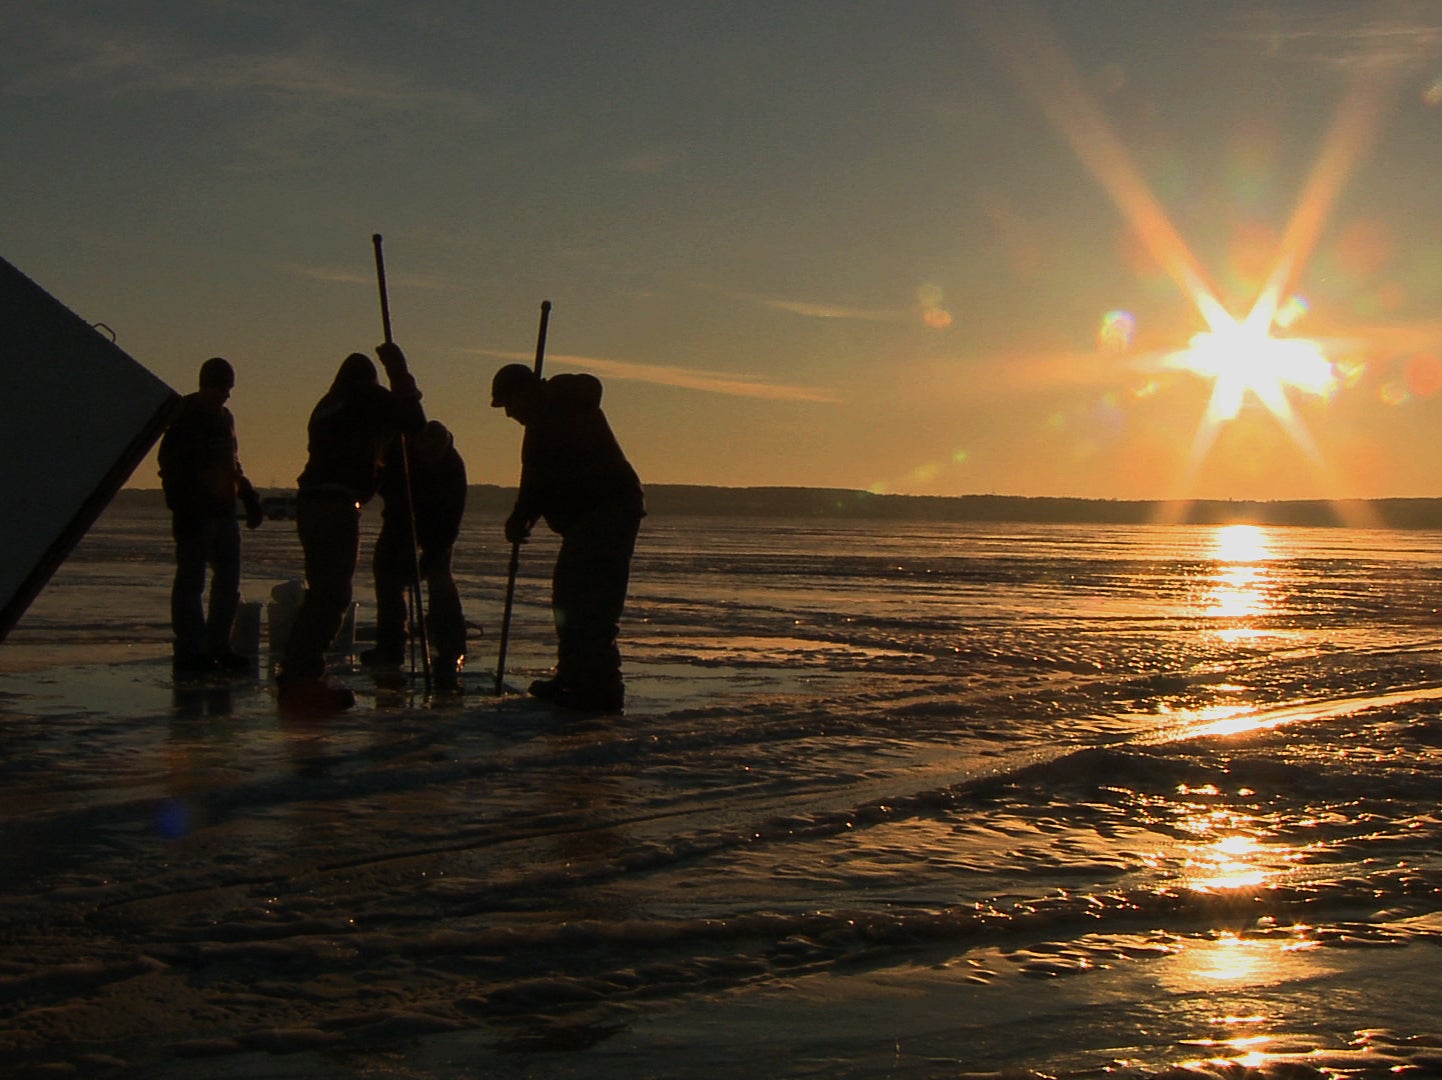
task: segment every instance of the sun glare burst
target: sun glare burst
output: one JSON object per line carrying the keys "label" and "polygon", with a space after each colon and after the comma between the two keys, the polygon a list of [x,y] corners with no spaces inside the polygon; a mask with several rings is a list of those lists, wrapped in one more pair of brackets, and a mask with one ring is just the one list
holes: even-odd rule
{"label": "sun glare burst", "polygon": [[1287,421],[1293,413],[1287,394],[1291,388],[1325,400],[1341,385],[1336,370],[1319,343],[1306,338],[1273,337],[1268,325],[1259,326],[1253,318],[1241,323],[1223,315],[1214,317],[1212,328],[1193,336],[1188,348],[1170,355],[1168,365],[1213,380],[1213,390],[1206,418],[1213,423],[1237,418],[1250,394],[1278,418]]}

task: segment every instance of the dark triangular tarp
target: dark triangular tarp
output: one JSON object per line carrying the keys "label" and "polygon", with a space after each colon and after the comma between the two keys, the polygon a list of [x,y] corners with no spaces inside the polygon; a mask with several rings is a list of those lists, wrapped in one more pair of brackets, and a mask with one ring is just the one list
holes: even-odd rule
{"label": "dark triangular tarp", "polygon": [[4,260],[0,258],[0,509],[0,641],[6,636],[54,572],[155,443],[180,399],[175,391]]}

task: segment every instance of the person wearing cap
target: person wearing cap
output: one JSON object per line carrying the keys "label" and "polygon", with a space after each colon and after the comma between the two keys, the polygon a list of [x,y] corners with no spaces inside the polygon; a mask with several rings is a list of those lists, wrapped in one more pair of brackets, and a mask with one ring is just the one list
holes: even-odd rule
{"label": "person wearing cap", "polygon": [[361,508],[375,495],[386,453],[397,435],[418,432],[425,422],[420,393],[400,348],[390,342],[375,349],[389,380],[389,388],[380,385],[374,361],[362,353],[351,353],[341,364],[330,387],[313,409],[308,422],[308,459],[297,481],[297,530],[302,548],[307,589],[291,628],[277,676],[279,705],[285,711],[322,714],[343,711],[355,702],[351,690],[326,682],[325,654],[352,603],[353,576],[358,561]]}
{"label": "person wearing cap", "polygon": [[382,472],[379,488],[383,501],[382,522],[373,557],[377,626],[375,647],[361,654],[362,663],[371,667],[394,667],[404,662],[406,635],[406,589],[418,573],[425,582],[427,595],[426,628],[433,643],[432,662],[437,688],[449,691],[459,690],[459,673],[466,651],[466,629],[461,601],[452,570],[453,549],[459,535],[467,493],[467,477],[463,459],[455,447],[452,433],[438,420],[429,420],[418,434],[406,441],[405,447],[393,446]]}
{"label": "person wearing cap", "polygon": [[513,543],[524,542],[540,518],[562,538],[552,578],[552,606],[558,646],[554,677],[533,682],[530,693],[568,707],[589,711],[618,711],[624,707],[624,687],[618,643],[619,623],[628,587],[631,561],[645,505],[642,484],[618,443],[601,408],[602,383],[590,374],[562,374],[543,379],[524,364],[507,364],[498,370],[492,382],[492,403],[524,427],[519,495],[505,526],[505,537]]}
{"label": "person wearing cap", "polygon": [[[200,676],[214,672],[244,672],[258,659],[239,655],[230,648],[231,630],[239,606],[241,566],[237,500],[243,502],[248,528],[257,528],[263,519],[260,501],[239,462],[234,420],[226,405],[235,381],[233,366],[222,357],[212,357],[200,366],[198,391],[185,396],[176,417],[163,436],[158,451],[159,472],[167,508],[171,511],[176,566],[171,593],[171,618],[173,634],[173,669],[178,676]],[[211,577],[208,604],[205,599],[207,569]]]}

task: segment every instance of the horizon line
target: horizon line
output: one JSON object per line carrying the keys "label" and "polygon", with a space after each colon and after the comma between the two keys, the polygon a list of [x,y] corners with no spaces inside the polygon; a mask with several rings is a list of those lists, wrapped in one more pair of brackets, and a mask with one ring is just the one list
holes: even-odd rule
{"label": "horizon line", "polygon": [[[945,500],[994,499],[1171,505],[1184,504],[1276,505],[1299,504],[1330,504],[1435,501],[1442,502],[1442,495],[1332,496],[1300,496],[1279,498],[1223,496],[1186,497],[1152,496],[1029,495],[992,492],[976,492],[950,495],[897,492],[877,492],[865,488],[792,484],[730,484],[687,482],[645,483],[646,490],[675,489],[679,488],[731,492],[754,491],[783,492],[806,492],[853,495],[871,499],[926,499]],[[476,482],[467,484],[468,488],[515,490],[516,485],[490,482]],[[162,494],[160,486],[125,485],[119,491]],[[296,488],[255,485],[258,492],[294,492]]]}

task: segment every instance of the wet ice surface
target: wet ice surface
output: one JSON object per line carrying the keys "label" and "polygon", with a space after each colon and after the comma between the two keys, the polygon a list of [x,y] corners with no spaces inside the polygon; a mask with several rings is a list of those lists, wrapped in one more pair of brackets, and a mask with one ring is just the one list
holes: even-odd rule
{"label": "wet ice surface", "polygon": [[[360,698],[356,713],[320,723],[282,719],[263,680],[174,688],[167,668],[165,521],[110,515],[0,650],[0,1051],[22,1071],[159,1076],[954,1076],[964,1072],[1345,1074],[1440,1070],[1442,786],[1442,629],[1432,608],[1442,549],[1436,534],[650,521],[642,538],[626,629],[629,705],[623,716],[576,717],[491,692],[505,550],[477,539],[458,559],[469,618],[485,623],[459,703],[343,673]],[[540,539],[526,551],[508,680],[524,686],[549,660],[545,577],[555,547]],[[247,534],[247,593],[258,599],[299,564],[288,528]]]}

